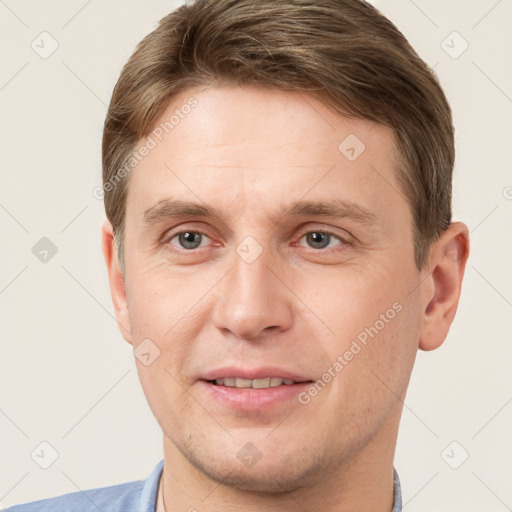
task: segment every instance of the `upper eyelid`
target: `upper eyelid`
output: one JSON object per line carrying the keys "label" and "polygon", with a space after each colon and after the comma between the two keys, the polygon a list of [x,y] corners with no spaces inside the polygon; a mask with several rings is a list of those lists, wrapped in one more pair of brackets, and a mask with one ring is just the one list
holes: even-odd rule
{"label": "upper eyelid", "polygon": [[173,231],[173,229],[167,231],[161,236],[162,240],[167,239],[171,239],[180,234],[188,232],[197,233],[201,234],[208,237],[208,238],[212,238],[203,230],[198,228],[194,228],[190,229],[184,228],[185,229],[180,229],[176,231]]}
{"label": "upper eyelid", "polygon": [[[186,232],[191,232],[204,234],[205,236],[209,236],[206,232],[206,229],[192,227],[192,228],[177,226],[174,228],[169,229],[163,232],[162,238],[169,236],[174,236],[181,233]],[[338,237],[343,238],[343,234],[337,234],[335,230],[336,228],[326,227],[317,227],[314,226],[306,228],[300,229],[303,234],[316,231],[321,232],[328,233]],[[352,236],[347,231],[342,228],[337,228],[338,229],[347,234],[347,236]],[[178,231],[174,231],[175,228]]]}
{"label": "upper eyelid", "polygon": [[[341,245],[345,245],[350,244],[351,240],[349,236],[343,236],[333,232],[327,229],[316,229],[312,228],[314,229],[309,229],[305,231],[300,234],[299,241],[307,234],[311,232],[318,232],[323,233],[336,238],[341,242]],[[315,250],[316,249],[310,248],[311,250]]]}

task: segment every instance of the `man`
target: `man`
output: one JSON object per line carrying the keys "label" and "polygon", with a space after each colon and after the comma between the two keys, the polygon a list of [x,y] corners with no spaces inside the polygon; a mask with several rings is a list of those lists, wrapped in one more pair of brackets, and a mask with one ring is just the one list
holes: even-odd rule
{"label": "man", "polygon": [[50,510],[154,511],[301,510],[390,512],[401,510],[400,485],[393,461],[402,406],[417,350],[433,350],[444,342],[456,311],[469,249],[467,226],[451,220],[451,183],[455,149],[450,107],[434,75],[396,28],[373,7],[359,0],[291,1],[199,0],[171,12],[140,44],[120,75],[108,112],[103,137],[103,174],[107,220],[102,236],[116,316],[124,339],[133,346],[140,380],[151,408],[162,429],[164,456],[148,479],[13,507],[11,511]]}

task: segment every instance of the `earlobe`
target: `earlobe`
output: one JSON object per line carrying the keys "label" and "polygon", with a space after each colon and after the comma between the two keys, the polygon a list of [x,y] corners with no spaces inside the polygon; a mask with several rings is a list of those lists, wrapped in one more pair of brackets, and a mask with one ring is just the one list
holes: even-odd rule
{"label": "earlobe", "polygon": [[469,233],[466,225],[460,222],[451,224],[434,244],[431,252],[429,264],[430,274],[422,285],[424,298],[423,300],[424,308],[421,333],[419,343],[419,348],[426,351],[438,348],[446,338],[455,315],[459,301],[465,268],[469,253]]}
{"label": "earlobe", "polygon": [[111,295],[119,328],[123,337],[128,343],[132,344],[130,329],[129,313],[128,308],[126,295],[125,280],[120,270],[117,262],[117,258],[112,225],[107,219],[102,226],[102,248],[107,268]]}

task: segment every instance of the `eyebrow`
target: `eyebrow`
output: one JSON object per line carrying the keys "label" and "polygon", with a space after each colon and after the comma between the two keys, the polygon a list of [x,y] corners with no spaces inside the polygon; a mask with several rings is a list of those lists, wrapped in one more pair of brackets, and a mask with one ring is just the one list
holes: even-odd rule
{"label": "eyebrow", "polygon": [[[356,203],[341,199],[335,199],[326,201],[297,201],[287,206],[282,204],[276,217],[280,219],[287,216],[311,216],[340,218],[349,218],[363,225],[370,225],[376,223],[377,215],[372,211]],[[224,220],[225,216],[221,214],[214,208],[205,204],[183,201],[169,198],[160,201],[144,212],[143,218],[144,224],[155,224],[173,218],[216,218]]]}

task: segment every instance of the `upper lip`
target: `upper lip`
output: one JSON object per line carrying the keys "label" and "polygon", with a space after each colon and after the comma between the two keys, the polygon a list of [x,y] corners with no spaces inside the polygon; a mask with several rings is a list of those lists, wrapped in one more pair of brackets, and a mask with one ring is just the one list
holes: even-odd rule
{"label": "upper lip", "polygon": [[270,366],[255,368],[253,369],[230,366],[210,370],[203,373],[200,379],[207,380],[212,380],[232,377],[236,377],[251,380],[270,377],[279,377],[285,379],[289,379],[298,382],[305,382],[313,379],[286,369]]}

